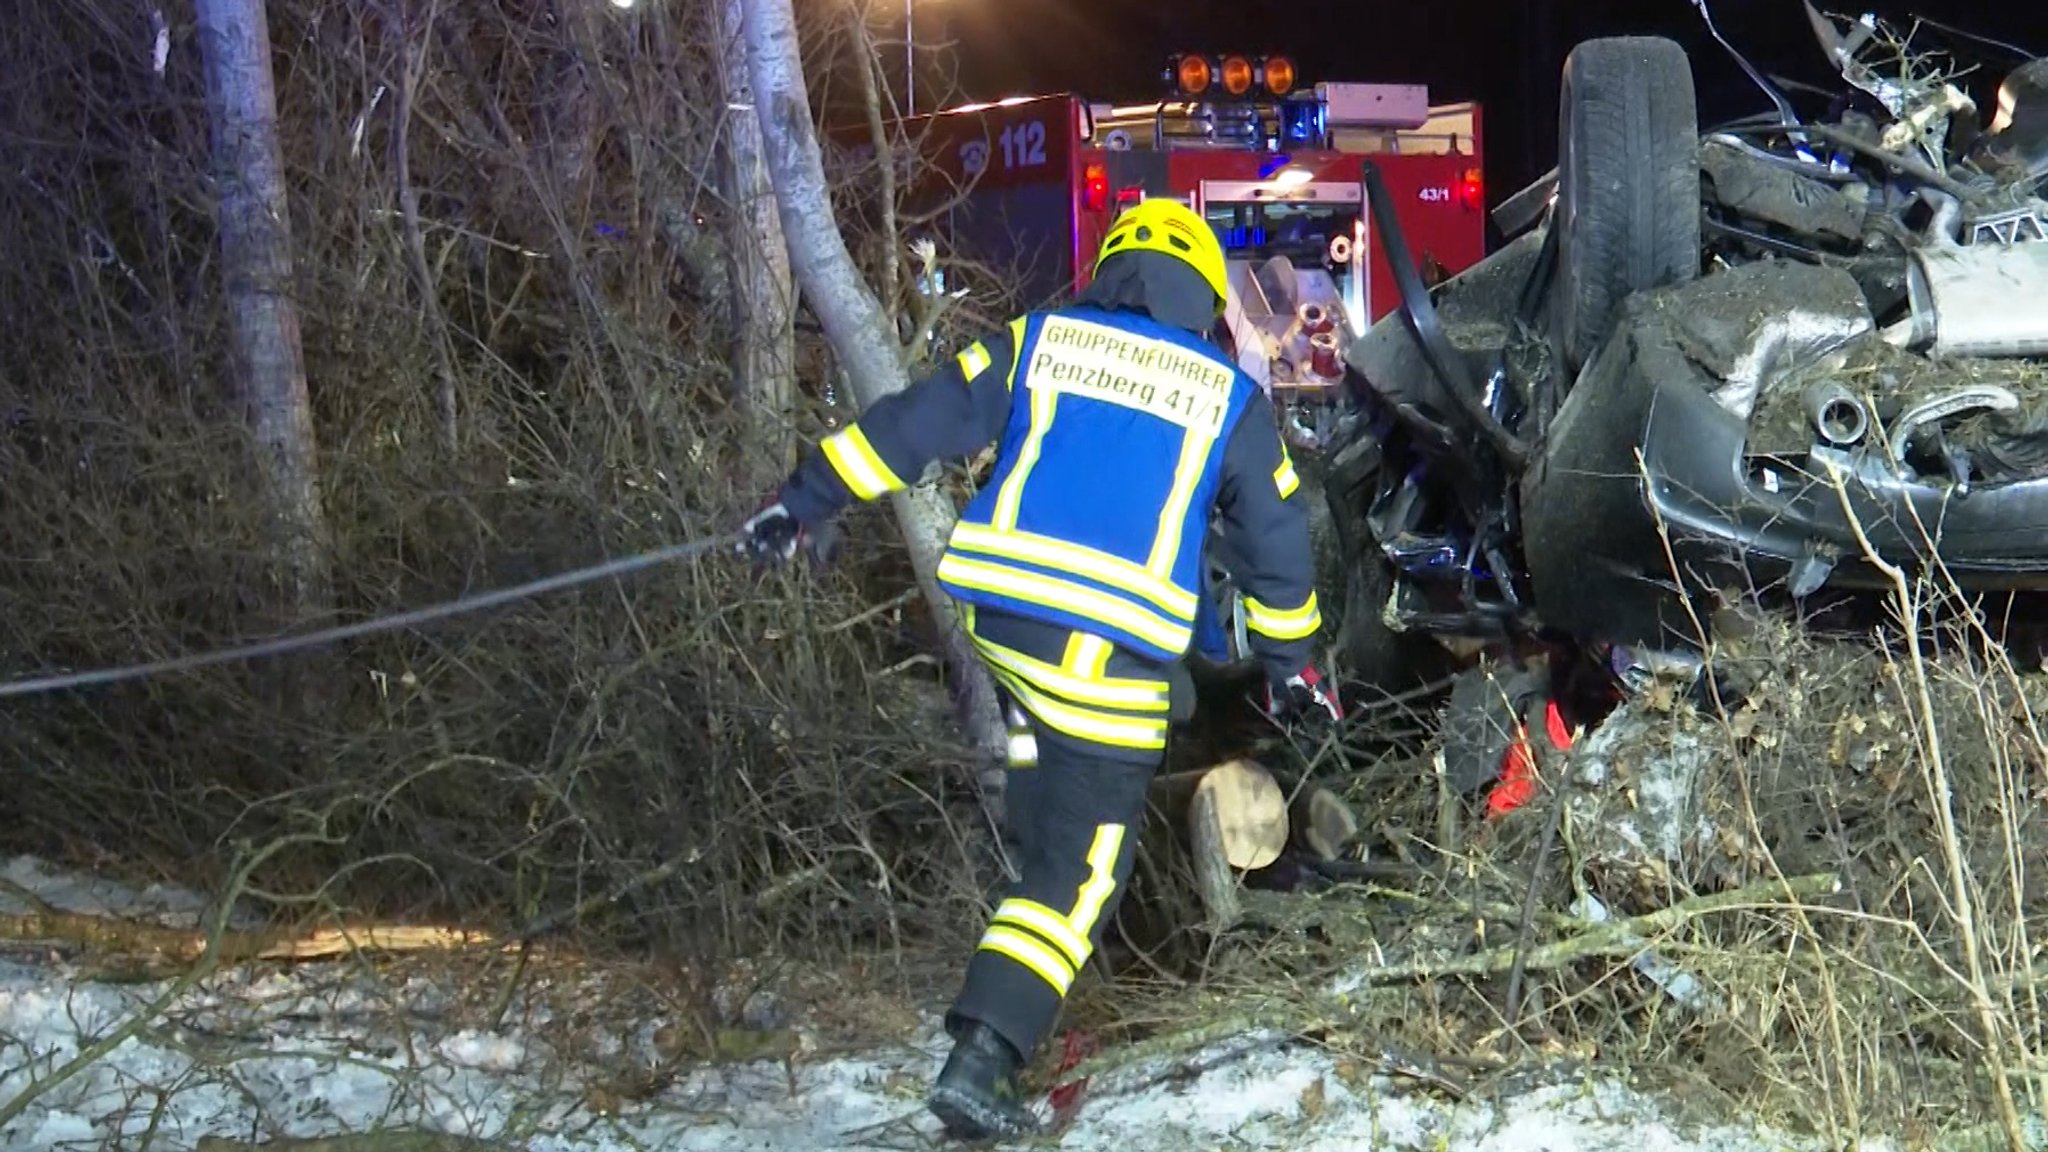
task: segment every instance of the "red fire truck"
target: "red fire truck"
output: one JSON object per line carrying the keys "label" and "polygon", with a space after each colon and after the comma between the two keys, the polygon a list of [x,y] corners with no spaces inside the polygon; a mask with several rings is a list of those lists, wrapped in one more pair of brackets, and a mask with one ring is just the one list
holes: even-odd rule
{"label": "red fire truck", "polygon": [[[1487,251],[1479,108],[1473,102],[1431,106],[1425,86],[1326,82],[1299,87],[1292,62],[1283,56],[1181,55],[1168,62],[1162,99],[1126,105],[1095,103],[1073,94],[1022,97],[946,110],[903,125],[922,163],[903,166],[914,181],[910,207],[951,253],[996,267],[1028,307],[1056,302],[1087,284],[1096,247],[1119,211],[1141,198],[1173,196],[1197,209],[1215,226],[1233,265],[1229,333],[1245,366],[1264,384],[1304,389],[1334,384],[1347,340],[1399,304],[1386,253],[1370,222],[1361,161],[1374,160],[1412,255],[1427,278],[1459,273]],[[834,134],[858,152],[863,133]]]}

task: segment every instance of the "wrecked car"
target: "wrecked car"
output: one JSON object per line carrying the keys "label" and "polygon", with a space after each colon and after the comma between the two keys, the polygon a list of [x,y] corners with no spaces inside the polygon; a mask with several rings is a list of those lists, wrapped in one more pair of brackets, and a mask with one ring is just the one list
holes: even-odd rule
{"label": "wrecked car", "polygon": [[1874,17],[1841,25],[1807,6],[1817,40],[1848,86],[1824,116],[1810,117],[1736,54],[1771,106],[1752,118],[1701,129],[1687,53],[1670,39],[1631,36],[1579,43],[1564,65],[1557,169],[1495,210],[1508,244],[1433,291],[1420,282],[1368,162],[1364,177],[1403,297],[1402,308],[1357,339],[1347,356],[1351,404],[1324,455],[1324,484],[1345,583],[1337,644],[1350,677],[1393,688],[1434,672],[1451,653],[1560,639],[1635,669],[1699,652],[1724,596],[1884,588],[1883,562],[1916,572],[1935,559],[1965,591],[2048,589],[2048,121],[2048,60],[2029,60],[2007,72],[1988,122],[1958,85]]}

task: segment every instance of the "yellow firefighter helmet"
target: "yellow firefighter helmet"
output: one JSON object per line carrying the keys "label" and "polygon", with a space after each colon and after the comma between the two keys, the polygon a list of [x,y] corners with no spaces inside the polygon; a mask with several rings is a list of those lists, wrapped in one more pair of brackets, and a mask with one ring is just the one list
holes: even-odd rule
{"label": "yellow firefighter helmet", "polygon": [[1114,221],[1100,248],[1095,270],[1112,256],[1129,251],[1154,251],[1176,258],[1195,270],[1216,295],[1216,307],[1220,313],[1228,293],[1227,259],[1213,229],[1200,216],[1180,201],[1169,198],[1148,198],[1138,202]]}

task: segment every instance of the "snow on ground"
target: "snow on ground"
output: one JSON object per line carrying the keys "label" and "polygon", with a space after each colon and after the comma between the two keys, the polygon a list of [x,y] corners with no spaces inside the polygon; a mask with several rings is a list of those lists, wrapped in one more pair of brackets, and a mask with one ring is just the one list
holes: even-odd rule
{"label": "snow on ground", "polygon": [[62,910],[92,915],[118,915],[159,923],[193,925],[204,912],[207,902],[193,893],[156,884],[137,890],[112,881],[55,870],[33,856],[19,856],[0,867],[0,909],[11,912],[29,911],[16,892],[26,892]]}
{"label": "snow on ground", "polygon": [[[933,1016],[913,1044],[829,1057],[821,1053],[692,1073],[641,1101],[593,1109],[590,1079],[533,1032],[463,1030],[440,1021],[451,991],[417,979],[393,987],[356,966],[308,965],[224,974],[183,996],[155,1023],[32,1101],[0,1129],[0,1150],[135,1147],[188,1150],[206,1135],[247,1142],[410,1126],[486,1138],[541,1152],[625,1152],[654,1148],[699,1152],[928,1148],[937,1132],[920,1099],[944,1052]],[[1234,1147],[1357,1152],[1745,1152],[1813,1147],[1769,1133],[1738,1130],[1680,1132],[1648,1099],[1609,1081],[1537,1089],[1501,1104],[1472,1100],[1456,1105],[1416,1093],[1318,1049],[1278,1047],[1269,1037],[1246,1037],[1168,1067],[1136,1067],[1099,1075],[1057,1146],[1081,1151]],[[0,1111],[163,993],[164,985],[87,984],[62,963],[0,964]],[[17,860],[4,874],[54,904],[114,912],[130,908],[114,886],[68,881]],[[644,1047],[651,1020],[638,1034],[611,1036],[599,1047],[630,1054]]]}

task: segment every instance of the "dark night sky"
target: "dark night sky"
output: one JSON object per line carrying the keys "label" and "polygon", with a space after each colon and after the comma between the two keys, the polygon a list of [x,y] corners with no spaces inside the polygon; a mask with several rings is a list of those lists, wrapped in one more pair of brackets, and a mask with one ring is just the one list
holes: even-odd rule
{"label": "dark night sky", "polygon": [[[916,0],[921,43],[949,33],[957,42],[960,85],[970,100],[1071,89],[1095,100],[1146,99],[1156,94],[1165,56],[1175,50],[1285,52],[1295,56],[1303,81],[1426,82],[1433,102],[1478,98],[1484,106],[1489,197],[1494,202],[1553,163],[1558,73],[1570,45],[1588,37],[1622,34],[1670,35],[1691,49],[1703,118],[1710,120],[1765,110],[1766,100],[1708,34],[1690,0]],[[1814,43],[1799,0],[1712,0],[1713,17],[1722,34],[1766,72],[1840,87]],[[1922,0],[1916,10],[1949,24],[2048,52],[2048,15],[2023,21],[1991,14],[2025,7],[2007,0]],[[1950,39],[1943,43],[1981,54],[1972,93],[1986,106],[1998,76],[2015,61],[1997,51]],[[1882,18],[1903,22],[1916,9],[1896,2],[1867,5]],[[1860,14],[1867,8],[1838,0],[1818,0],[1822,10]]]}

